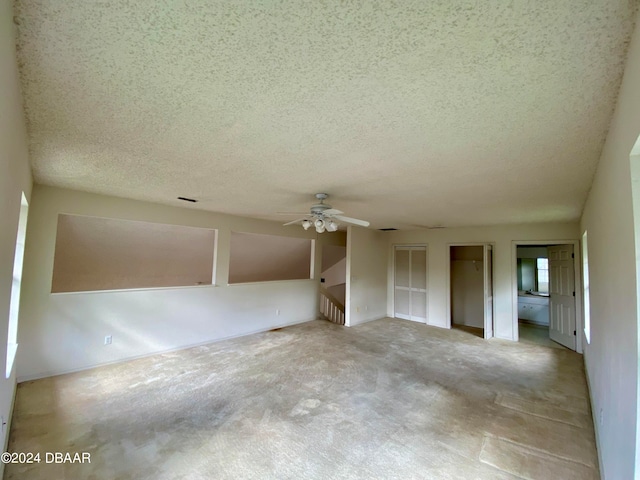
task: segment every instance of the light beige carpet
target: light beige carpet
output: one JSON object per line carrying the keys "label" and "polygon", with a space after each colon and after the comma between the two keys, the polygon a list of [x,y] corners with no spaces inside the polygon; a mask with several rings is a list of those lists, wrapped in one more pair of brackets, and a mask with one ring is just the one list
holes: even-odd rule
{"label": "light beige carpet", "polygon": [[598,479],[597,458],[581,355],[570,351],[496,340],[486,341],[462,331],[443,330],[403,320],[387,319],[348,328],[320,321],[73,374],[24,383],[18,387],[9,451],[27,452],[91,452],[91,464],[62,464],[6,465],[6,479],[499,479]]}

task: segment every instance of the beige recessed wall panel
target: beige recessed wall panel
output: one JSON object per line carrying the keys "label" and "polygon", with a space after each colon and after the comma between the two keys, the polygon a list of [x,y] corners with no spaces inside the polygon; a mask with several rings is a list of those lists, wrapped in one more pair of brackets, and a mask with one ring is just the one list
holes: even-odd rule
{"label": "beige recessed wall panel", "polygon": [[105,218],[60,214],[58,220],[51,293],[203,285],[212,285],[216,230],[209,229]]}
{"label": "beige recessed wall panel", "polygon": [[286,280],[311,279],[311,262],[313,246],[313,240],[270,235],[232,232],[231,237],[229,272],[229,284]]}

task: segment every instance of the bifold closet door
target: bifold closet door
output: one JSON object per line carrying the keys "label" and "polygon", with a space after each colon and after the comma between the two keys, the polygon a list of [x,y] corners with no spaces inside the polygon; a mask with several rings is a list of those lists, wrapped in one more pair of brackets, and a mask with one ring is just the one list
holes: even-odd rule
{"label": "bifold closet door", "polygon": [[406,319],[410,319],[410,306],[411,302],[410,293],[410,283],[411,275],[410,271],[411,261],[411,252],[408,248],[396,247],[395,252],[395,317]]}
{"label": "bifold closet door", "polygon": [[410,310],[411,320],[426,322],[426,283],[427,277],[426,264],[427,260],[426,255],[426,247],[421,247],[410,250],[411,266],[411,312]]}
{"label": "bifold closet door", "polygon": [[422,322],[426,323],[427,303],[426,291],[427,271],[427,265],[426,246],[409,247],[395,246],[395,278],[394,293],[395,317]]}

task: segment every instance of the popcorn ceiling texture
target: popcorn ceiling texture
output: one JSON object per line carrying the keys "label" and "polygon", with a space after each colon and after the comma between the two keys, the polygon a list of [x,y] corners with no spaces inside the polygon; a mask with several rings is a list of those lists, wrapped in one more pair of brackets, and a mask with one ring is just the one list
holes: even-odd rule
{"label": "popcorn ceiling texture", "polygon": [[[278,219],[276,211],[306,211],[319,190],[333,194],[330,203],[352,216],[371,220],[374,227],[442,224],[446,226],[578,220],[602,148],[617,97],[638,0],[514,1],[287,2],[246,0],[214,2],[189,0],[181,2],[113,0],[109,2],[17,0],[15,9],[19,60],[35,181],[43,184],[242,215]],[[202,200],[193,206],[174,200],[179,194]]]}

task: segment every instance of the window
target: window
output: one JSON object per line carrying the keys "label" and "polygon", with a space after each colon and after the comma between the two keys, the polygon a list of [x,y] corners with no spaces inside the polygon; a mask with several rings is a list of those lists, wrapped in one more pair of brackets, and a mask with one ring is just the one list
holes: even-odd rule
{"label": "window", "polygon": [[549,293],[549,273],[548,258],[536,258],[536,275],[537,291],[541,293]]}
{"label": "window", "polygon": [[8,325],[7,355],[6,368],[6,378],[10,377],[17,350],[17,339],[20,298],[21,285],[25,244],[27,222],[28,210],[28,203],[24,194],[22,193],[15,252],[14,256],[13,277],[11,292],[9,320]]}
{"label": "window", "polygon": [[585,231],[582,238],[582,249],[583,271],[583,285],[584,317],[584,332],[587,343],[590,343],[590,283],[589,276],[588,253],[587,231]]}

